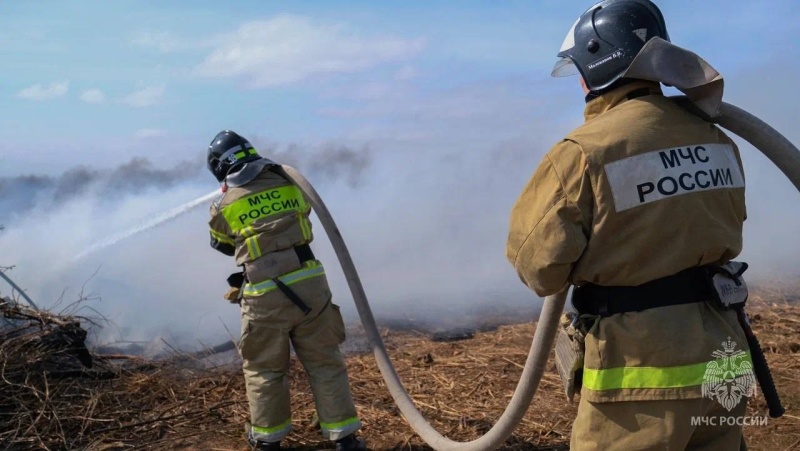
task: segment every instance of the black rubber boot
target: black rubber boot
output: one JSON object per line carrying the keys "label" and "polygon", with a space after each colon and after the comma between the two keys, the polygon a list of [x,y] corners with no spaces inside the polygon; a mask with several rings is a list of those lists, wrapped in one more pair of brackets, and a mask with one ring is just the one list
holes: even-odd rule
{"label": "black rubber boot", "polygon": [[248,421],[244,426],[245,434],[245,438],[247,439],[248,443],[253,451],[280,451],[280,441],[274,442],[266,442],[257,440],[253,437],[252,426]]}
{"label": "black rubber boot", "polygon": [[336,441],[335,451],[366,451],[366,445],[365,441],[362,437],[358,437],[353,434],[347,436]]}
{"label": "black rubber boot", "polygon": [[251,446],[254,451],[280,451],[281,447],[280,446],[280,442],[268,442],[254,441],[256,442],[251,442]]}

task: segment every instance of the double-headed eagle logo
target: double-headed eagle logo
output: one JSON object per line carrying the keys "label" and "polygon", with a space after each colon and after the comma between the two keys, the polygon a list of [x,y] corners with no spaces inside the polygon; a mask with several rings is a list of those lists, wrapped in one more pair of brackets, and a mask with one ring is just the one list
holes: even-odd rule
{"label": "double-headed eagle logo", "polygon": [[745,397],[753,396],[756,386],[756,380],[752,365],[747,353],[742,350],[735,350],[737,344],[728,337],[727,342],[722,342],[723,350],[716,350],[711,354],[715,359],[707,364],[701,388],[701,396],[717,400],[723,407],[730,411]]}

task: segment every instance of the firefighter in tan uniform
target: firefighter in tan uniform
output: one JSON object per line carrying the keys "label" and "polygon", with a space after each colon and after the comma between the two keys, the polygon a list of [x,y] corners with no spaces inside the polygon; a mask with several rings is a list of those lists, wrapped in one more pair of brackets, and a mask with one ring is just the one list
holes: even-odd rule
{"label": "firefighter in tan uniform", "polygon": [[[649,0],[612,0],[599,3],[582,15],[569,32],[553,75],[577,70],[586,94],[585,123],[548,151],[511,212],[507,255],[523,282],[541,296],[552,295],[575,284],[572,302],[589,327],[586,333],[581,397],[571,439],[572,450],[672,450],[695,449],[734,450],[743,446],[741,420],[754,380],[746,339],[735,312],[714,304],[708,271],[730,261],[742,250],[742,228],[745,217],[744,175],[737,147],[720,129],[685,110],[663,95],[659,83],[620,77],[647,40],[655,36],[669,40],[662,13]],[[733,396],[712,396],[710,383],[725,357],[735,360],[736,382],[744,391]]]}
{"label": "firefighter in tan uniform", "polygon": [[308,373],[323,436],[336,441],[336,451],[365,450],[365,442],[354,434],[361,426],[350,392],[347,372],[339,346],[345,340],[345,330],[339,307],[333,303],[323,267],[314,257],[309,245],[313,238],[309,219],[310,207],[299,189],[273,170],[275,163],[259,156],[249,141],[227,129],[215,137],[208,148],[208,167],[222,185],[224,194],[210,208],[211,247],[233,258],[244,273],[229,278],[232,289],[225,297],[240,302],[242,328],[240,346],[250,412],[248,439],[254,450],[280,450],[280,441],[291,431],[291,414],[288,372],[290,360],[290,343]]}

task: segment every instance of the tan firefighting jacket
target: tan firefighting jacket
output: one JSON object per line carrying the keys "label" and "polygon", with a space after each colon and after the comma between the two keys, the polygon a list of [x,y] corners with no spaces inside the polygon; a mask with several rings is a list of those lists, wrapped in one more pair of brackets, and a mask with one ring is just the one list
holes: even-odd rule
{"label": "tan firefighting jacket", "polygon": [[[547,153],[512,209],[506,255],[524,283],[541,296],[554,294],[569,284],[591,283],[606,286],[635,286],[694,266],[725,263],[740,253],[742,246],[742,227],[745,216],[743,168],[736,145],[720,129],[682,109],[665,97],[656,83],[636,81],[589,101],[585,110],[585,124],[576,129]],[[586,340],[586,353],[582,395],[593,401],[699,398],[706,368],[715,358],[711,356],[729,338],[742,350],[747,350],[745,339],[732,311],[720,311],[704,302],[616,315],[596,321]]]}
{"label": "tan firefighting jacket", "polygon": [[276,288],[271,279],[291,272],[289,279],[281,278],[287,285],[306,276],[323,272],[321,267],[315,259],[302,265],[293,247],[311,242],[313,238],[311,224],[309,220],[310,206],[299,189],[281,176],[265,168],[256,178],[243,186],[229,188],[222,197],[211,205],[209,222],[212,247],[235,257],[236,265],[243,266],[248,282],[244,291],[244,296],[257,296]]}

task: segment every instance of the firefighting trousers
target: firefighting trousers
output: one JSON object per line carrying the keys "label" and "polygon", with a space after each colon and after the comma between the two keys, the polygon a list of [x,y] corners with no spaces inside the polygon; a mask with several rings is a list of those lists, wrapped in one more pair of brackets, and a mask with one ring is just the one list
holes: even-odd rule
{"label": "firefighting trousers", "polygon": [[747,450],[741,432],[748,399],[743,399],[729,411],[714,400],[700,397],[696,399],[653,401],[636,401],[593,403],[581,398],[576,419],[573,425],[570,449],[574,451],[593,450],[623,451],[640,450],[667,450],[671,451],[694,450],[722,451]]}
{"label": "firefighting trousers", "polygon": [[322,431],[324,437],[334,440],[352,433],[362,427],[351,396],[345,362],[338,346],[345,340],[345,329],[339,307],[331,302],[331,296],[325,273],[287,284],[312,310],[306,315],[279,290],[271,290],[257,297],[244,297],[241,306],[242,333],[239,348],[242,357],[251,421],[250,437],[266,442],[282,440],[291,431],[291,412],[288,372],[290,361],[290,344],[308,374]]}

